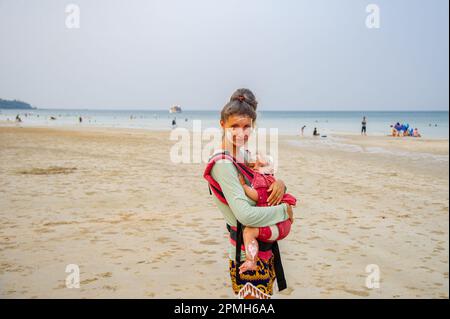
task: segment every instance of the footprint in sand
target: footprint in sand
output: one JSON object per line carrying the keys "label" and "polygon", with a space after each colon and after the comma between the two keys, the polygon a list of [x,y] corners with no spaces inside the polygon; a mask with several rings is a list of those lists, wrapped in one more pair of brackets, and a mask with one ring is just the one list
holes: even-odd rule
{"label": "footprint in sand", "polygon": [[344,289],[344,291],[350,294],[362,297],[368,297],[370,294],[366,291],[356,290]]}
{"label": "footprint in sand", "polygon": [[293,288],[289,287],[287,287],[287,288],[280,292],[279,293],[283,295],[291,295],[294,290]]}
{"label": "footprint in sand", "polygon": [[67,287],[65,283],[63,283],[59,285],[55,288],[52,288],[56,290],[67,288],[65,287]]}
{"label": "footprint in sand", "polygon": [[160,237],[156,239],[157,242],[162,243],[166,243],[170,241],[171,239],[168,237]]}
{"label": "footprint in sand", "polygon": [[98,280],[98,278],[89,278],[87,279],[86,279],[80,282],[81,286],[82,285],[88,284],[94,282]]}
{"label": "footprint in sand", "polygon": [[73,172],[78,168],[74,167],[65,167],[51,166],[47,168],[35,168],[18,170],[16,173],[18,174],[27,175],[43,175],[64,174],[68,174]]}
{"label": "footprint in sand", "polygon": [[220,243],[214,240],[203,240],[205,241],[200,241],[201,244],[206,245],[219,245]]}

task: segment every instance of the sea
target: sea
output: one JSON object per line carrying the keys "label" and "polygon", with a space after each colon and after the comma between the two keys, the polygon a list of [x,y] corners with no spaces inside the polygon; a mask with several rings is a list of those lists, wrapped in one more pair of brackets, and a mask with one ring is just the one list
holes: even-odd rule
{"label": "sea", "polygon": [[[367,121],[367,131],[368,135],[380,136],[389,134],[391,130],[390,126],[398,122],[418,129],[422,137],[434,139],[449,139],[449,111],[443,111],[259,111],[256,126],[260,128],[277,128],[280,135],[299,135],[304,125],[304,136],[311,135],[315,127],[321,135],[330,136],[344,134],[360,134],[362,118],[366,115]],[[169,130],[173,129],[172,122],[174,119],[177,127],[192,129],[195,121],[197,126],[201,124],[201,129],[214,128],[219,128],[220,110],[212,111],[196,111],[184,110],[180,113],[170,113],[166,110],[112,110],[39,108],[30,110],[19,109],[0,109],[0,121],[14,121],[17,114],[22,120],[21,126],[86,126],[116,128],[131,128],[153,130]],[[81,116],[83,123],[78,123]]]}

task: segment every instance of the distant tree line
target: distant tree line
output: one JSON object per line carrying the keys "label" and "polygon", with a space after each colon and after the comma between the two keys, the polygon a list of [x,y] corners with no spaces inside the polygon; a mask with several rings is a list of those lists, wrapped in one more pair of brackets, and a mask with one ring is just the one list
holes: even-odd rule
{"label": "distant tree line", "polygon": [[25,102],[17,100],[8,100],[0,99],[0,109],[36,109],[29,104]]}

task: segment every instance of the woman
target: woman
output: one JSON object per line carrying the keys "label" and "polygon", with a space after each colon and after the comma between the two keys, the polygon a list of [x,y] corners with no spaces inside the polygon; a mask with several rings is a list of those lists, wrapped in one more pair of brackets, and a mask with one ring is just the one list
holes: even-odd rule
{"label": "woman", "polygon": [[[268,199],[269,207],[255,207],[255,202],[246,196],[239,179],[238,170],[231,160],[225,159],[215,163],[211,171],[211,176],[219,185],[228,205],[213,196],[215,202],[222,214],[227,224],[233,229],[238,226],[238,222],[251,227],[262,227],[276,224],[293,217],[292,206],[280,203],[286,190],[285,184],[280,180],[276,181],[269,190],[271,194]],[[238,161],[243,162],[241,148],[246,145],[257,116],[256,112],[257,102],[253,93],[247,89],[239,89],[232,96],[221,112],[220,124],[224,132],[222,139],[221,152],[225,151]],[[267,298],[273,294],[273,285],[275,278],[275,270],[274,257],[271,252],[257,256],[257,269],[253,271],[248,271],[243,274],[239,275],[237,271],[235,246],[236,242],[230,238],[229,255],[229,269],[234,293],[238,294],[244,286],[251,289],[258,289],[245,298],[254,298],[255,296]],[[245,251],[241,251],[240,260],[245,260]],[[246,176],[245,181],[250,184]]]}

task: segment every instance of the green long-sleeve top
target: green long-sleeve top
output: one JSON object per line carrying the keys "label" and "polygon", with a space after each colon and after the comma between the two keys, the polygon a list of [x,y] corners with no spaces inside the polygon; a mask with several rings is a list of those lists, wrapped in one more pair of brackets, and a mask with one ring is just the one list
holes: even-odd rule
{"label": "green long-sleeve top", "polygon": [[[238,170],[231,161],[227,159],[223,159],[216,162],[211,171],[211,176],[218,182],[227,201],[228,205],[224,204],[215,196],[213,196],[215,203],[223,215],[226,223],[232,226],[237,226],[237,219],[244,225],[252,227],[261,227],[274,225],[284,220],[288,219],[287,206],[285,203],[276,206],[262,207],[255,207],[256,202],[247,197],[241,184],[238,177]],[[235,261],[235,248],[230,242],[229,249],[229,258]],[[241,260],[245,260],[245,252],[241,252]],[[246,177],[244,177],[247,184],[250,185],[250,183]]]}

